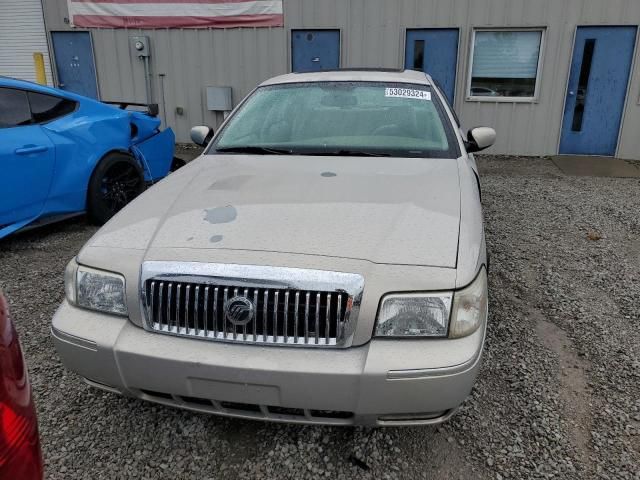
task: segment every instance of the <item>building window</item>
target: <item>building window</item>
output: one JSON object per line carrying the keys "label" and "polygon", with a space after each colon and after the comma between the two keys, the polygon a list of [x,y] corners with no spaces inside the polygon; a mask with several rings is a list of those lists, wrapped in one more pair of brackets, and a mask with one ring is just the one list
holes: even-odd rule
{"label": "building window", "polygon": [[535,98],[537,93],[537,86],[540,73],[540,60],[543,42],[543,29],[535,30],[480,30],[474,31],[472,47],[472,61],[468,95],[471,99],[482,100],[496,100],[503,98],[523,100],[531,100]]}

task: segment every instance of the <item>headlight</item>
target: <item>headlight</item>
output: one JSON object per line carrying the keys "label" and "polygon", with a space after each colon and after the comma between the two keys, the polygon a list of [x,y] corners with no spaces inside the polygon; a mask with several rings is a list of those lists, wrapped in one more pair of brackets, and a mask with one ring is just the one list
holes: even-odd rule
{"label": "headlight", "polygon": [[488,312],[488,302],[487,275],[485,267],[482,267],[479,273],[475,279],[470,285],[459,291],[455,292],[449,335],[450,338],[458,338],[467,336],[473,333],[485,322]]}
{"label": "headlight", "polygon": [[65,287],[67,299],[72,303],[83,308],[120,315],[127,315],[125,288],[125,280],[123,276],[118,274],[89,268],[76,264],[74,259],[67,267],[65,274]]}
{"label": "headlight", "polygon": [[456,292],[432,293],[392,294],[385,296],[382,300],[374,334],[379,337],[403,337],[414,338],[418,337],[461,338],[472,334],[483,324],[487,316],[487,278],[486,271],[483,266],[475,280],[468,286]]}
{"label": "headlight", "polygon": [[375,331],[375,336],[398,337],[446,337],[453,294],[451,293],[435,294],[393,294],[385,296],[382,301]]}

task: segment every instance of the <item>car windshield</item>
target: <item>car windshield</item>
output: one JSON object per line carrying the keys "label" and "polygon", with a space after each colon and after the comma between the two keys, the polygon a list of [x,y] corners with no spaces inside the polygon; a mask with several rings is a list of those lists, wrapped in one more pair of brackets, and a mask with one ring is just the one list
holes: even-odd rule
{"label": "car windshield", "polygon": [[251,95],[229,121],[210,148],[209,153],[299,154],[304,155],[383,156],[457,158],[456,139],[437,95],[427,85],[377,82],[305,82],[260,87]]}

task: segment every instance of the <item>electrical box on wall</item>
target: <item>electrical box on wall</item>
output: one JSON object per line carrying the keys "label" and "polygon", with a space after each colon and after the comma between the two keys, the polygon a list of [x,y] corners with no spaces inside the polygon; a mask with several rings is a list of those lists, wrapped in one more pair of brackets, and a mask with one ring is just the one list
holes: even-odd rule
{"label": "electrical box on wall", "polygon": [[230,111],[233,109],[232,100],[232,87],[214,87],[210,86],[206,88],[207,108],[210,111]]}
{"label": "electrical box on wall", "polygon": [[148,36],[132,36],[131,39],[131,47],[134,55],[138,57],[150,57],[150,42]]}

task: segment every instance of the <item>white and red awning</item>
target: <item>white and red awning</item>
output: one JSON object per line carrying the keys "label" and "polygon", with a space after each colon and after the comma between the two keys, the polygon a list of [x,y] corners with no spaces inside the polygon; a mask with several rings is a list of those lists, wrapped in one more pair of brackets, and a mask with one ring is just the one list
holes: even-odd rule
{"label": "white and red awning", "polygon": [[132,28],[222,28],[245,27],[267,27],[284,26],[283,0],[68,0],[69,11],[71,23],[77,27]]}

